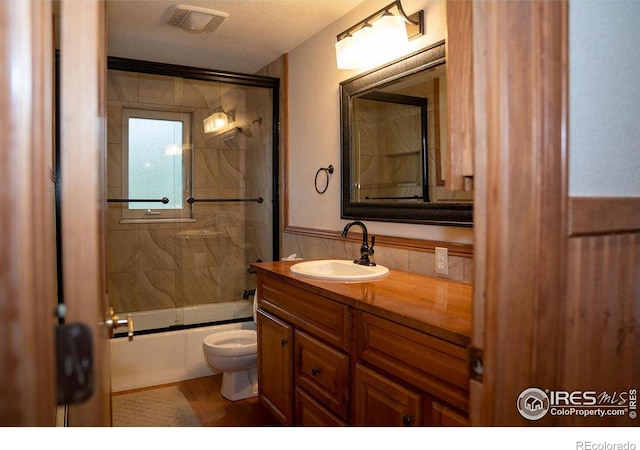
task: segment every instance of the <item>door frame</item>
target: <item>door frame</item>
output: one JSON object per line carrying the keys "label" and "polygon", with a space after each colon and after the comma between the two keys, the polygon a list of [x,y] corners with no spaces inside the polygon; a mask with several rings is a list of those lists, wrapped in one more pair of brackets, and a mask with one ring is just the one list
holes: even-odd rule
{"label": "door frame", "polygon": [[111,422],[109,329],[105,324],[108,305],[106,275],[106,191],[105,172],[106,150],[106,4],[101,0],[82,1],[81,9],[74,1],[61,1],[60,34],[60,181],[62,261],[66,323],[83,323],[90,328],[93,339],[94,393],[86,402],[68,406],[68,426],[110,426]]}

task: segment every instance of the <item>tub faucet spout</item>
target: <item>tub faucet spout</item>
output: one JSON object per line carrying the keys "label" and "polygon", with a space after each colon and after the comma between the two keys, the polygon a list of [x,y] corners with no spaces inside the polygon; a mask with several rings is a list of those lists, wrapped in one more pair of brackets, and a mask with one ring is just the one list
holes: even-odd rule
{"label": "tub faucet spout", "polygon": [[362,229],[363,239],[362,244],[360,250],[360,259],[353,260],[355,264],[370,266],[375,266],[377,263],[370,261],[369,256],[374,254],[375,235],[372,235],[371,241],[371,245],[369,247],[368,236],[368,232],[366,227],[364,223],[360,221],[352,221],[345,226],[342,233],[342,237],[346,237],[349,231],[352,226],[358,226]]}

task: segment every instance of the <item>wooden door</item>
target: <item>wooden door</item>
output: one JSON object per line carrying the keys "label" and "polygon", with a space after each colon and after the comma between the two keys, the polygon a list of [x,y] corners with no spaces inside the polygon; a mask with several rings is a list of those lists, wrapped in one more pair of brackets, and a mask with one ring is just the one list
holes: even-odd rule
{"label": "wooden door", "polygon": [[[0,403],[0,424],[15,426],[52,426],[56,424],[56,374],[54,332],[57,323],[55,211],[54,134],[54,23],[52,1],[28,2],[17,0],[0,2],[0,64],[8,70],[0,70],[0,197],[3,206],[0,210],[0,272],[2,279],[0,286],[0,347],[2,399]],[[62,227],[64,282],[67,322],[79,322],[90,326],[93,334],[94,354],[97,393],[85,403],[72,407],[69,413],[69,425],[110,425],[108,344],[103,326],[106,299],[105,288],[103,217],[104,213],[103,164],[105,149],[104,128],[106,61],[104,31],[104,6],[103,2],[85,1],[80,9],[77,2],[63,1],[61,7],[60,35],[62,60],[59,100],[62,161]]]}
{"label": "wooden door", "polygon": [[56,414],[54,331],[57,322],[54,315],[56,302],[56,248],[54,210],[53,139],[53,40],[51,3],[47,1],[35,2],[17,0],[0,2],[0,124],[0,322],[0,426],[54,426]]}
{"label": "wooden door", "polygon": [[293,327],[262,311],[257,311],[259,397],[261,402],[267,407],[282,424],[290,426],[293,422]]}
{"label": "wooden door", "polygon": [[69,407],[69,426],[107,426],[111,424],[109,331],[105,325],[107,308],[105,246],[105,210],[106,200],[104,179],[106,154],[106,68],[105,3],[91,0],[80,3],[73,1],[62,1],[60,15],[60,112],[61,222],[64,296],[67,323],[79,323],[87,325],[92,332],[95,379],[95,393],[86,401]]}

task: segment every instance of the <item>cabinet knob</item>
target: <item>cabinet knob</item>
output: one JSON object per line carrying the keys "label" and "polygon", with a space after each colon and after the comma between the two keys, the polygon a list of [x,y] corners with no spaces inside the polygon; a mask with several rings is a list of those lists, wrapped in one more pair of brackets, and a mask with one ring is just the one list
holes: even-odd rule
{"label": "cabinet knob", "polygon": [[283,338],[281,341],[281,345],[284,346],[286,345],[288,341],[286,341],[288,340]]}
{"label": "cabinet knob", "polygon": [[311,370],[312,375],[315,376],[319,373],[320,370],[318,368],[314,367]]}
{"label": "cabinet knob", "polygon": [[412,421],[412,418],[409,416],[405,415],[402,417],[402,421],[405,426],[407,426],[411,425]]}

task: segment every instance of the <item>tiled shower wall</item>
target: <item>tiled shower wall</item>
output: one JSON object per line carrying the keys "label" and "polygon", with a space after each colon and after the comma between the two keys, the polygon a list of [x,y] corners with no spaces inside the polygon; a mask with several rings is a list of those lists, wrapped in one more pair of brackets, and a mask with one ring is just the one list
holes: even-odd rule
{"label": "tiled shower wall", "polygon": [[[127,197],[122,187],[122,107],[129,107],[191,112],[194,131],[194,198],[227,198],[264,197],[264,203],[196,203],[194,209],[195,223],[183,222],[161,223],[121,223],[121,204],[110,203],[108,209],[107,265],[109,301],[118,313],[241,300],[244,290],[255,288],[255,276],[247,272],[249,263],[259,259],[271,259],[272,255],[272,186],[272,110],[271,90],[205,81],[110,70],[108,76],[108,156],[107,167],[108,197],[113,198]],[[226,111],[234,110],[236,115],[235,125],[244,129],[225,143],[217,136],[205,135],[202,120],[221,104]],[[263,119],[249,128],[248,124],[259,117]]]}

